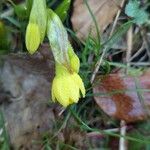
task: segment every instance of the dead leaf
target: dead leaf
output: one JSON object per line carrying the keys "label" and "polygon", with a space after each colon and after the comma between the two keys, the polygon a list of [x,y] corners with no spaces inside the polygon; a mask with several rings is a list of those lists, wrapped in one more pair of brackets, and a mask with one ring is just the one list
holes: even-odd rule
{"label": "dead leaf", "polygon": [[[89,35],[90,31],[94,37],[96,35],[96,31],[93,19],[92,18],[83,0],[75,0],[74,4],[73,5],[74,9],[73,14],[71,19],[74,30],[77,34],[78,38],[84,40]],[[88,0],[88,3],[96,19],[99,29],[101,32],[102,33],[106,28],[113,20],[119,8],[118,7],[121,3],[121,1],[119,0]]]}
{"label": "dead leaf", "polygon": [[150,90],[150,80],[149,75],[150,77],[150,71],[148,71],[139,77],[135,77],[127,76],[119,74],[112,74],[104,76],[100,76],[96,81],[93,87],[93,91],[95,95],[95,100],[97,104],[101,107],[104,112],[111,116],[121,120],[125,120],[127,122],[133,122],[146,119],[150,113],[149,114],[150,100],[150,91],[141,91],[144,90]]}
{"label": "dead leaf", "polygon": [[45,58],[49,56],[48,55],[52,56],[50,52],[48,47],[42,46],[42,54],[38,52],[34,55],[31,56],[26,54],[15,54],[4,56],[0,56],[0,107],[4,115],[7,130],[10,137],[10,141],[15,150],[20,148],[25,149],[39,150],[43,148],[40,147],[41,143],[34,141],[41,140],[43,133],[52,131],[53,125],[55,121],[55,117],[54,110],[57,105],[53,103],[51,105],[47,105],[51,98],[50,93],[50,89],[53,77],[54,77],[54,64],[53,59],[49,60]]}

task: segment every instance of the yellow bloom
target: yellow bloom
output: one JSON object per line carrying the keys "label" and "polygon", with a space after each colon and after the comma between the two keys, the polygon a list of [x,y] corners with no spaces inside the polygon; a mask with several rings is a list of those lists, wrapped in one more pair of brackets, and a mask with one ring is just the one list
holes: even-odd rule
{"label": "yellow bloom", "polygon": [[30,54],[32,54],[36,51],[39,46],[40,42],[40,33],[38,25],[34,23],[29,23],[26,30],[26,44],[27,50],[28,50]]}
{"label": "yellow bloom", "polygon": [[57,101],[62,105],[65,107],[73,103],[77,103],[79,100],[80,96],[80,92],[81,92],[83,97],[85,97],[85,90],[84,85],[81,78],[80,77],[76,72],[72,72],[72,73],[68,71],[65,67],[59,64],[56,64],[56,75],[53,81],[52,86],[52,99],[53,101]]}

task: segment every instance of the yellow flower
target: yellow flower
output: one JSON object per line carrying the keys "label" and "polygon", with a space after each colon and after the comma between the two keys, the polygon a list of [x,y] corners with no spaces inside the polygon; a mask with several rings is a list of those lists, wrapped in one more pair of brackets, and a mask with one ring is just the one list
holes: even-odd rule
{"label": "yellow flower", "polygon": [[29,23],[26,30],[26,44],[27,50],[28,50],[30,54],[32,54],[36,51],[39,46],[40,42],[40,33],[38,25],[34,23]]}
{"label": "yellow flower", "polygon": [[56,65],[56,75],[53,81],[52,86],[52,99],[54,102],[57,101],[62,105],[65,107],[73,103],[77,103],[79,101],[80,95],[80,91],[83,97],[85,97],[85,90],[84,85],[81,78],[80,77],[76,72],[69,72],[63,65],[57,64]]}

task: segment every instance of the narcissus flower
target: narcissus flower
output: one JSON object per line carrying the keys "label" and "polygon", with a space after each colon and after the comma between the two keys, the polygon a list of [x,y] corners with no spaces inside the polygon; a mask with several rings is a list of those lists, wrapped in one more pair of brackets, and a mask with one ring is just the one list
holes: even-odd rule
{"label": "narcissus flower", "polygon": [[82,94],[83,97],[85,97],[85,88],[82,80],[79,75],[75,72],[74,71],[72,72],[68,71],[68,69],[62,65],[60,64],[56,64],[56,75],[53,81],[52,86],[52,99],[54,102],[57,101],[62,105],[65,107],[73,103],[77,103]]}

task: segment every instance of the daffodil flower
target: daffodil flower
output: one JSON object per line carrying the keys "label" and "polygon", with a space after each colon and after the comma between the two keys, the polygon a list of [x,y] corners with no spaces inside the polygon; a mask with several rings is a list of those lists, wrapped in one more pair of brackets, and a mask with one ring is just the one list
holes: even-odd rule
{"label": "daffodil flower", "polygon": [[56,63],[56,75],[53,81],[52,86],[52,99],[54,102],[57,101],[62,105],[65,107],[73,103],[77,103],[82,94],[83,97],[85,97],[85,88],[82,80],[79,75],[75,72],[70,71],[65,67],[61,64]]}

